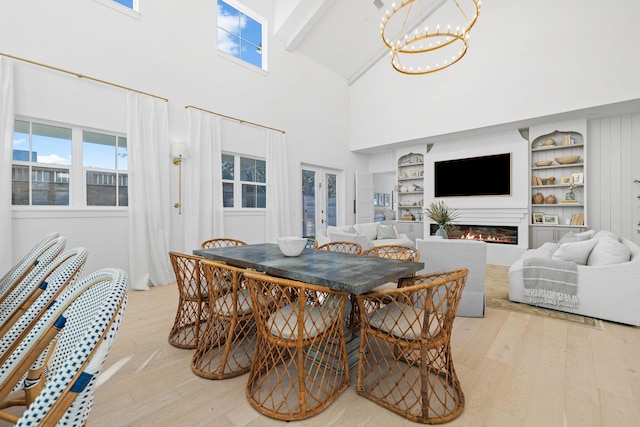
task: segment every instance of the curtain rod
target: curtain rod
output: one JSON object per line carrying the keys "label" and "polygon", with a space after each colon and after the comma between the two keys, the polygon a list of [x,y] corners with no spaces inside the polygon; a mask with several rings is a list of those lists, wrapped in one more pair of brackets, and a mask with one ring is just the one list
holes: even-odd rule
{"label": "curtain rod", "polygon": [[84,75],[56,67],[44,64],[34,61],[18,57],[0,52],[0,56],[4,56],[10,58],[50,69],[69,74],[74,75],[79,78],[86,79],[123,89],[135,92],[153,97],[168,102],[167,98],[162,97],[141,91],[103,80]]}
{"label": "curtain rod", "polygon": [[215,115],[236,121],[241,123],[245,123],[251,125],[267,129],[279,132],[286,135],[286,132],[282,130],[266,126],[260,124],[229,116],[218,113],[204,109],[199,107],[189,105],[184,107],[186,109],[191,108],[195,109]]}

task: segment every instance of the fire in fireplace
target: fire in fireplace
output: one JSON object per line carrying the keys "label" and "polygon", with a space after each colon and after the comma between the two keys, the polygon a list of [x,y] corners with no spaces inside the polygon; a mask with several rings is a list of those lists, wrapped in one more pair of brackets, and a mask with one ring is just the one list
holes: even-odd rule
{"label": "fire in fireplace", "polygon": [[[514,226],[495,226],[475,225],[455,224],[455,228],[447,232],[449,239],[458,239],[477,240],[484,241],[488,243],[496,243],[518,245],[518,227]],[[430,228],[431,235],[434,235],[439,225],[431,223]]]}

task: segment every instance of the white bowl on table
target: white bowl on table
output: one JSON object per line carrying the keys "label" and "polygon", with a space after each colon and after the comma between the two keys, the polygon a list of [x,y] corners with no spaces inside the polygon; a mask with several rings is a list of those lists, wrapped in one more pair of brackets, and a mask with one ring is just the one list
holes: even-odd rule
{"label": "white bowl on table", "polygon": [[286,256],[296,256],[300,255],[305,248],[308,238],[292,237],[277,237],[277,243],[282,253]]}

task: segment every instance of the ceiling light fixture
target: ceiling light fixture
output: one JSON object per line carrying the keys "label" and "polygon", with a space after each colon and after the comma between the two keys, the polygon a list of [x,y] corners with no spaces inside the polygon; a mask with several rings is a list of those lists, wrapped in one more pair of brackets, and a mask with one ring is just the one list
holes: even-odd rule
{"label": "ceiling light fixture", "polygon": [[459,61],[468,52],[469,34],[479,15],[481,4],[480,0],[400,0],[400,4],[393,3],[391,11],[387,10],[381,24],[381,33],[384,43],[390,50],[391,63],[394,69],[404,74],[417,75],[433,73],[448,67]]}

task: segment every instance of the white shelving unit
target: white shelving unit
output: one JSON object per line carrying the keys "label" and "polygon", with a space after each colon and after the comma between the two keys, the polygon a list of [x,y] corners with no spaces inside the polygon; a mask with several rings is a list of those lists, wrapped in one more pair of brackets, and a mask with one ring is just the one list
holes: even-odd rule
{"label": "white shelving unit", "polygon": [[[570,231],[580,231],[588,227],[587,204],[587,144],[583,134],[576,131],[556,131],[538,136],[532,140],[530,148],[531,195],[530,247],[535,248],[548,241],[557,242],[562,236]],[[580,156],[576,162],[568,164],[562,164],[554,159],[565,156]],[[576,181],[574,190],[575,202],[570,202],[567,195],[574,180]],[[543,203],[539,204],[533,202],[533,198],[538,193],[542,194]],[[537,166],[535,162],[552,161],[549,166]],[[547,203],[547,198],[551,195],[555,196],[556,203]],[[549,144],[552,139],[554,144]]]}
{"label": "white shelving unit", "polygon": [[398,199],[397,204],[396,218],[400,221],[422,221],[421,215],[424,202],[424,154],[409,153],[400,157],[397,164],[397,195]]}

